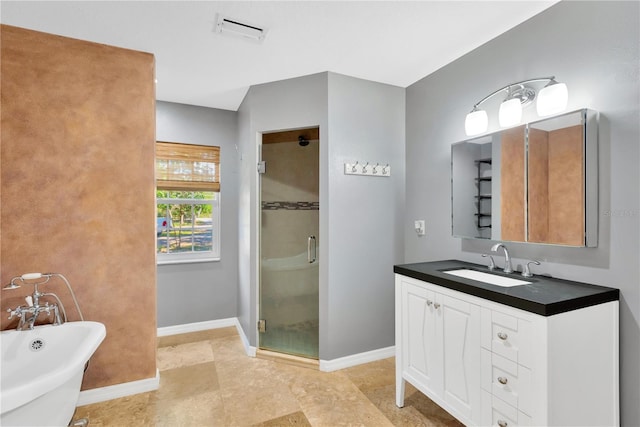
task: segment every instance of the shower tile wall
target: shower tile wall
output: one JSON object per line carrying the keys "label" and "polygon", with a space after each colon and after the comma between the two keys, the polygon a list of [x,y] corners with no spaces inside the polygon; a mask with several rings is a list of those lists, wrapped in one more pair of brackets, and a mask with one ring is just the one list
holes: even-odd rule
{"label": "shower tile wall", "polygon": [[[268,173],[262,178],[262,242],[263,258],[279,258],[289,256],[302,246],[298,236],[304,236],[311,227],[315,236],[318,236],[319,183],[317,173],[319,165],[319,140],[313,140],[305,147],[292,143],[274,143],[262,145],[262,159],[266,162]],[[268,244],[279,240],[279,244]],[[306,239],[302,244],[306,249]]]}

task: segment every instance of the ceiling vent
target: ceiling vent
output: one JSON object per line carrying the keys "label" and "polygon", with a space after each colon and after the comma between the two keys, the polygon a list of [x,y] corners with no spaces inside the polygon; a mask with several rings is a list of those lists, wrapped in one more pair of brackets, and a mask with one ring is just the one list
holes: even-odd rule
{"label": "ceiling vent", "polygon": [[245,22],[241,22],[236,19],[234,19],[217,14],[214,31],[220,34],[244,38],[251,41],[262,42],[266,36],[267,30]]}

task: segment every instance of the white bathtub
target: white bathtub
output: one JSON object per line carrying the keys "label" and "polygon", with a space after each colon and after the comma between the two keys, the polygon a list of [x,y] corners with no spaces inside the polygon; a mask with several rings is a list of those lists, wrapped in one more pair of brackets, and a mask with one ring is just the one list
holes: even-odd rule
{"label": "white bathtub", "polygon": [[0,332],[1,365],[0,370],[0,426],[67,426],[73,416],[79,395],[85,364],[106,336],[105,326],[99,322],[83,321],[71,322],[56,326],[48,325],[38,326],[31,330],[21,331],[9,330]]}

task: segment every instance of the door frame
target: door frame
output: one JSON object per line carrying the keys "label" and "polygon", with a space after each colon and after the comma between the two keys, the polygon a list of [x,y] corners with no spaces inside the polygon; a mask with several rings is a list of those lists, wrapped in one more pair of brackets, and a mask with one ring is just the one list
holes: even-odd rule
{"label": "door frame", "polygon": [[[260,318],[262,278],[261,263],[262,215],[262,180],[257,168],[262,159],[263,134],[292,131],[299,131],[307,129],[318,129],[319,138],[319,174],[318,178],[319,182],[320,192],[322,187],[322,141],[320,132],[321,128],[320,124],[313,124],[304,126],[278,129],[264,129],[256,132],[255,136],[256,140],[255,148],[256,162],[254,172],[256,194],[254,208],[256,213],[255,218],[255,232],[253,238],[253,242],[256,254],[254,267],[256,272],[255,301],[255,321],[253,325],[253,329],[255,333],[256,341],[255,351],[261,350],[260,343],[261,339],[258,325]],[[320,232],[318,238],[322,241],[322,222],[319,218],[319,225]],[[320,346],[320,323],[319,325],[319,339],[318,360],[320,360],[320,355],[321,351]],[[320,279],[322,269],[319,265],[319,294],[322,283]],[[319,217],[322,217],[322,202],[319,209]],[[320,311],[318,316],[323,317]],[[321,258],[319,252],[317,257]],[[318,303],[320,306],[320,295]]]}

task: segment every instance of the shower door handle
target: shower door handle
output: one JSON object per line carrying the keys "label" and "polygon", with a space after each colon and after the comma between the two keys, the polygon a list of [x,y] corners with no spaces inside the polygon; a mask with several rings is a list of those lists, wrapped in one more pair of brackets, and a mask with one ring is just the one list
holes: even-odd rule
{"label": "shower door handle", "polygon": [[316,249],[316,237],[314,236],[309,236],[308,239],[307,252],[308,258],[308,262],[311,263],[315,262],[317,257]]}

